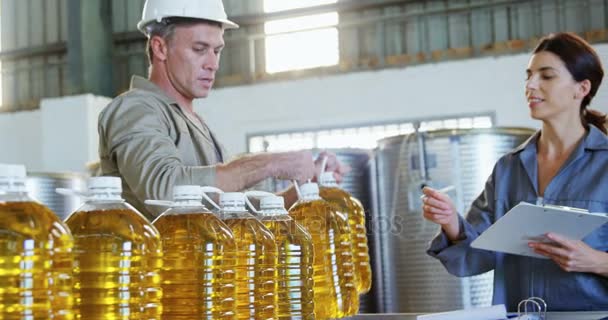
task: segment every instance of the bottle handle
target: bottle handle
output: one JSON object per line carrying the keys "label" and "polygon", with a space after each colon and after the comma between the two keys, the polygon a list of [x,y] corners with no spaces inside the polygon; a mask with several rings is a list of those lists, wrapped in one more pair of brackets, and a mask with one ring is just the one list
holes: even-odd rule
{"label": "bottle handle", "polygon": [[321,160],[322,162],[321,161],[321,166],[320,170],[319,177],[321,177],[321,175],[325,172],[327,164],[327,157],[325,156],[323,156]]}
{"label": "bottle handle", "polygon": [[302,199],[302,195],[297,180],[292,180],[292,182],[296,191],[297,196],[300,201]]}
{"label": "bottle handle", "polygon": [[220,206],[211,199],[207,194],[208,193],[215,193],[220,194],[224,192],[220,189],[215,187],[209,186],[202,186],[201,189],[203,198],[207,201],[218,210],[221,210]]}

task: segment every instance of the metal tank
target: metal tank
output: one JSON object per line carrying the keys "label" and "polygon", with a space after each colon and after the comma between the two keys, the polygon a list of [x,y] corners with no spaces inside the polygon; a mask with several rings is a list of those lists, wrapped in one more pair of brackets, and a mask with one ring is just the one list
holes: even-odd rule
{"label": "metal tank", "polygon": [[26,188],[31,196],[48,207],[63,220],[82,204],[81,199],[77,197],[68,197],[56,193],[55,188],[68,188],[82,191],[86,189],[86,176],[75,173],[50,173],[28,172],[26,183]]}
{"label": "metal tank", "polygon": [[372,228],[374,249],[375,289],[374,294],[379,312],[435,312],[491,305],[493,277],[492,272],[467,278],[460,278],[450,275],[439,261],[425,254],[429,241],[437,234],[439,227],[423,218],[421,212],[421,186],[426,185],[436,188],[455,186],[454,190],[449,192],[459,212],[466,213],[472,202],[480,193],[497,160],[503,155],[522,143],[534,133],[532,129],[516,128],[495,128],[491,129],[473,129],[441,130],[391,137],[380,140],[370,169],[374,177],[370,184],[370,191],[374,196],[372,200]]}
{"label": "metal tank", "polygon": [[[351,148],[340,148],[338,149],[323,149],[323,151],[327,151],[335,153],[340,162],[351,167],[351,171],[345,176],[341,184],[342,188],[361,201],[365,209],[368,231],[368,239],[371,259],[373,256],[370,230],[371,197],[369,192],[370,176],[370,172],[369,165],[372,158],[371,150]],[[275,192],[285,190],[291,183],[290,181],[271,179],[266,179],[254,187],[255,189]],[[376,283],[372,282],[372,288],[369,293],[360,296],[360,304],[359,313],[373,313],[377,312],[377,308],[375,304],[375,299],[371,293],[375,291],[374,287]],[[312,152],[316,157],[321,150],[315,149]],[[374,262],[370,260],[373,268]],[[372,274],[376,271],[372,269]]]}

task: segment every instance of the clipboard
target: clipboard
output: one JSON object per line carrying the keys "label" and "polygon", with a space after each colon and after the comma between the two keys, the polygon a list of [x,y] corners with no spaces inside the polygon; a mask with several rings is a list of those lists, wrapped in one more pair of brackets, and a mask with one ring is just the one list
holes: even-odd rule
{"label": "clipboard", "polygon": [[580,240],[604,224],[608,222],[608,215],[599,213],[590,213],[586,210],[568,207],[548,205],[542,206],[521,202],[506,213],[470,244],[472,248],[482,249],[546,259],[547,258],[534,252],[532,248],[528,248],[528,242],[552,242],[544,236],[549,232],[557,233],[572,239]]}

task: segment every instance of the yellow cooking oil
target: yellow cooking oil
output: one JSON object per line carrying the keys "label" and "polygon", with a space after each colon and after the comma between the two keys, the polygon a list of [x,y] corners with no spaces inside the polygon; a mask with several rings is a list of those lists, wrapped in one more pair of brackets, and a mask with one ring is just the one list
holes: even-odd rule
{"label": "yellow cooking oil", "polygon": [[315,297],[315,312],[318,319],[340,318],[358,313],[359,298],[355,283],[350,230],[347,217],[333,208],[325,201],[320,198],[318,185],[314,183],[307,183],[300,186],[300,199],[289,211],[289,215],[302,225],[312,237],[314,249],[314,275]]}
{"label": "yellow cooking oil", "polygon": [[236,245],[236,310],[238,320],[253,319],[258,320],[277,319],[277,284],[276,280],[277,274],[277,248],[274,237],[270,231],[258,220],[245,209],[244,193],[231,192],[220,194],[220,203],[222,220],[228,225],[234,234]]}
{"label": "yellow cooking oil", "polygon": [[0,236],[0,319],[14,320],[31,319],[74,319],[73,309],[72,280],[73,258],[72,254],[73,238],[67,227],[50,209],[29,197],[25,189],[26,172],[24,166],[0,164]]}
{"label": "yellow cooking oil", "polygon": [[257,213],[257,217],[270,231],[274,236],[278,248],[277,274],[278,318],[282,320],[296,319],[315,320],[314,304],[314,276],[313,272],[314,260],[314,252],[311,236],[302,226],[290,217],[284,207],[284,198],[268,194],[260,199],[260,209]]}
{"label": "yellow cooking oil", "polygon": [[347,215],[353,241],[353,258],[355,274],[355,281],[359,294],[363,294],[370,291],[372,280],[372,274],[369,253],[365,217],[365,211],[360,201],[344,190],[339,187],[331,172],[326,172],[321,175],[320,180],[320,196],[334,206],[336,210]]}
{"label": "yellow cooking oil", "polygon": [[235,300],[235,244],[234,237],[228,226],[202,204],[202,192],[200,186],[175,186],[173,190],[174,201],[170,208],[159,216],[153,223],[161,235],[163,251],[163,266],[161,271],[162,301],[163,310],[162,319],[170,320],[213,319],[236,319]]}
{"label": "yellow cooking oil", "polygon": [[74,273],[75,283],[74,291],[75,301],[75,308],[77,319],[140,320],[160,319],[162,310],[160,301],[162,294],[159,274],[162,264],[162,252],[160,236],[156,228],[131,206],[121,198],[121,182],[119,178],[111,177],[97,177],[89,179],[88,200],[65,220],[72,232],[75,243],[74,247],[75,265]]}

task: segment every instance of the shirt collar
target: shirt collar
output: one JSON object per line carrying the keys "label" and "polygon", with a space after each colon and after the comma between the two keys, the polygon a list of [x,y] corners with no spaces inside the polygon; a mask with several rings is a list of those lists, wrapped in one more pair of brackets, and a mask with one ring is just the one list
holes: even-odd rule
{"label": "shirt collar", "polygon": [[[593,125],[589,125],[589,131],[586,135],[583,141],[582,146],[585,150],[608,150],[608,136],[603,133],[603,132]],[[519,153],[525,150],[528,150],[532,148],[536,149],[536,145],[541,132],[540,130],[533,135],[529,138],[523,143],[513,150],[513,154]]]}
{"label": "shirt collar", "polygon": [[131,79],[130,89],[137,89],[151,92],[161,99],[164,103],[169,104],[177,104],[176,100],[170,97],[159,87],[154,83],[147,79],[139,76],[134,75]]}

